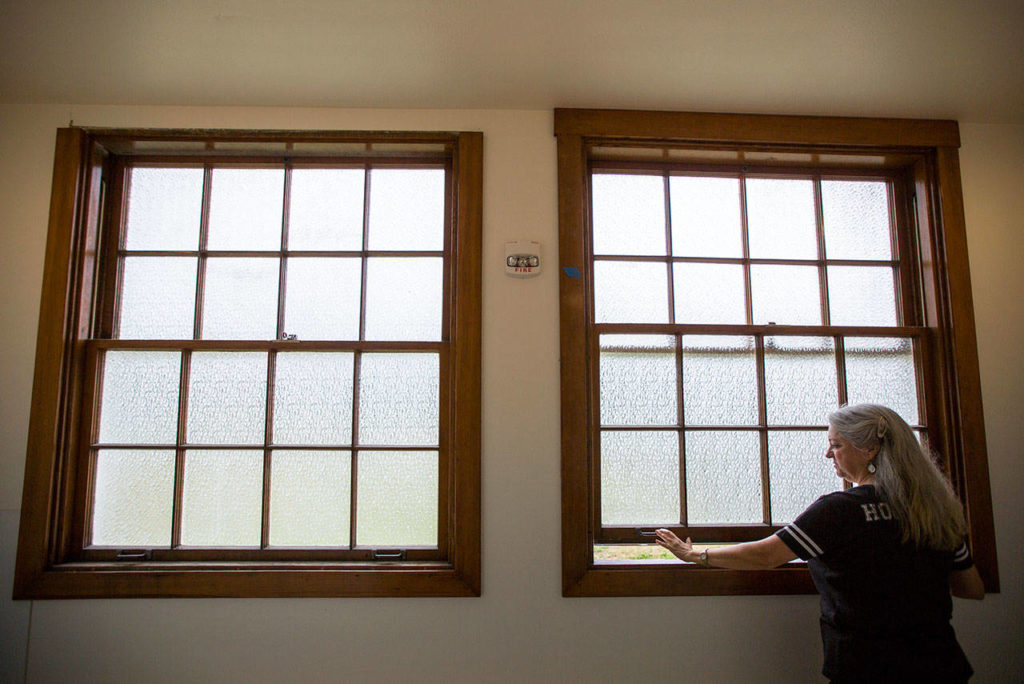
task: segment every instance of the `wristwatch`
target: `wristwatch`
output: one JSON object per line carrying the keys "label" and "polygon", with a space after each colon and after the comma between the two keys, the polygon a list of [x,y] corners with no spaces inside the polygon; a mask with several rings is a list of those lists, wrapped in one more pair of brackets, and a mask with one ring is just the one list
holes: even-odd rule
{"label": "wristwatch", "polygon": [[708,556],[708,549],[706,548],[701,551],[699,558],[700,558],[700,565],[703,567],[710,567]]}

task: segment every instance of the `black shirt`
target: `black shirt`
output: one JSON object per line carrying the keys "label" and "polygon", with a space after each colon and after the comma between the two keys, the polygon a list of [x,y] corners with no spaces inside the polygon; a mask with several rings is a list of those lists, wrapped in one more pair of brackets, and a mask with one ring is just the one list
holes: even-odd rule
{"label": "black shirt", "polygon": [[824,675],[840,681],[965,681],[973,673],[950,627],[952,604],[948,580],[951,570],[968,569],[973,562],[965,544],[953,551],[924,550],[901,542],[900,528],[889,506],[879,499],[872,484],[822,496],[792,523],[776,533],[794,553],[806,561],[821,598],[821,628],[825,654]]}

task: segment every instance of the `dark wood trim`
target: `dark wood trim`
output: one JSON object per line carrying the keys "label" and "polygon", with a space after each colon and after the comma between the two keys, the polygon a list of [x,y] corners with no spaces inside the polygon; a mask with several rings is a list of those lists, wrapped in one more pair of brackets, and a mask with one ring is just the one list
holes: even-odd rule
{"label": "dark wood trim", "polygon": [[[199,571],[212,569],[223,570],[228,564],[239,564],[245,569],[257,568],[287,570],[293,567],[307,567],[313,563],[326,568],[350,569],[355,563],[364,565],[364,570],[373,570],[376,551],[398,547],[367,545],[324,546],[305,548],[282,545],[263,546],[259,543],[250,546],[230,547],[214,547],[188,546],[170,549],[166,547],[144,548],[149,557],[131,566],[140,570],[157,571],[162,567],[177,570]],[[96,570],[112,563],[124,567],[128,567],[117,557],[121,551],[131,551],[132,547],[117,548],[105,546],[98,546],[81,551],[80,557],[56,567],[56,569]],[[402,561],[414,566],[423,563],[448,564],[447,553],[436,547],[400,547],[403,554]]]}
{"label": "dark wood trim", "polygon": [[795,145],[881,147],[927,147],[940,146],[959,147],[960,143],[957,121],[943,120],[766,115],[624,110],[578,109],[554,109],[554,131],[556,136],[580,136],[590,138],[623,138],[633,140],[669,140],[675,142],[691,141],[705,143]]}
{"label": "dark wood trim", "polygon": [[[813,592],[806,570],[797,566],[762,572],[706,571],[646,563],[592,563],[595,534],[604,542],[637,543],[637,530],[602,526],[594,518],[594,438],[589,368],[587,334],[673,334],[827,335],[840,341],[847,336],[912,337],[926,376],[919,379],[919,394],[928,410],[921,417],[938,449],[949,459],[952,480],[967,506],[973,552],[989,591],[999,591],[975,334],[957,153],[959,134],[956,121],[776,116],[636,111],[557,109],[553,120],[557,139],[560,266],[579,269],[580,278],[560,276],[561,334],[563,596],[602,596],[775,593]],[[794,168],[815,175],[864,175],[913,185],[913,193],[894,192],[891,204],[899,235],[892,263],[903,323],[893,327],[821,326],[690,326],[670,324],[588,325],[587,201],[586,194],[589,150],[622,147],[623,155],[601,153],[593,168],[655,173],[687,168],[698,172],[744,174],[744,153],[752,152],[751,174]],[[743,538],[760,531],[734,528],[724,534]],[[720,150],[736,150],[737,158],[721,162]],[[818,266],[832,264],[819,255]],[[837,368],[841,391],[842,369]]]}
{"label": "dark wood trim", "polygon": [[692,334],[750,336],[793,336],[804,337],[841,335],[848,337],[919,337],[927,334],[927,330],[921,327],[899,326],[831,326],[789,325],[673,324],[631,324],[597,323],[592,327],[600,334],[658,334],[663,335]]}
{"label": "dark wood trim", "polygon": [[590,472],[588,467],[589,441],[587,398],[590,394],[587,385],[586,294],[585,277],[588,272],[584,236],[586,166],[582,141],[578,136],[559,137],[557,148],[558,180],[559,245],[560,336],[561,396],[562,587],[563,596],[582,595],[580,585],[586,578],[592,558],[592,533],[588,524],[591,508],[588,487]]}
{"label": "dark wood trim", "polygon": [[174,568],[165,565],[151,570],[141,565],[129,568],[122,564],[111,564],[71,566],[46,570],[26,579],[14,598],[49,599],[84,598],[189,598],[222,597],[250,598],[261,597],[383,597],[479,596],[479,592],[468,585],[461,573],[443,564],[409,564],[386,567],[382,565],[349,567],[340,563],[333,566],[314,563],[306,566],[278,567],[249,570],[230,564],[216,569]]}
{"label": "dark wood trim", "polygon": [[33,583],[53,561],[57,537],[54,524],[56,515],[61,460],[57,456],[70,448],[65,437],[69,429],[63,424],[68,387],[73,376],[69,355],[75,339],[68,323],[73,319],[73,300],[68,299],[74,263],[78,256],[74,251],[82,220],[80,200],[84,189],[88,155],[87,136],[78,129],[60,129],[57,134],[38,330],[36,356],[14,589],[14,597],[30,597]]}
{"label": "dark wood trim", "polygon": [[816,593],[806,568],[794,565],[767,571],[737,571],[717,569],[704,569],[672,563],[647,563],[619,562],[593,568],[563,595],[569,597],[683,596],[716,595],[809,594]]}
{"label": "dark wood trim", "polygon": [[999,592],[999,582],[990,486],[976,333],[958,153],[954,147],[940,147],[936,152],[937,181],[940,192],[939,208],[944,240],[945,261],[949,302],[951,357],[954,391],[949,393],[952,402],[955,448],[958,457],[956,461],[964,486],[961,493],[965,500],[973,554],[988,591]]}
{"label": "dark wood trim", "polygon": [[449,499],[450,523],[457,523],[450,537],[453,547],[450,557],[456,574],[469,594],[478,596],[482,593],[481,574],[481,437],[482,297],[483,134],[474,132],[460,133],[456,145],[456,163],[453,170],[458,190],[454,203],[455,221],[452,264],[458,289],[454,310],[454,330],[451,337],[452,391],[456,408],[452,417],[453,455],[453,490]]}
{"label": "dark wood trim", "polygon": [[446,343],[441,342],[401,341],[344,341],[322,340],[303,341],[299,340],[203,340],[199,339],[177,340],[141,340],[95,339],[84,342],[88,347],[104,350],[124,349],[129,350],[178,350],[201,351],[264,351],[287,352],[337,351],[388,352],[439,352]]}
{"label": "dark wood trim", "polygon": [[[299,596],[480,596],[480,474],[482,185],[482,133],[358,133],[197,131],[117,131],[86,129],[60,129],[57,138],[23,503],[14,596],[21,599],[109,597]],[[88,525],[72,515],[71,505],[88,514],[88,487],[75,486],[93,459],[90,428],[79,424],[78,415],[98,402],[95,376],[106,349],[168,349],[188,355],[195,350],[230,349],[275,352],[322,350],[434,352],[445,358],[452,384],[444,389],[455,406],[442,414],[449,436],[436,451],[451,462],[441,468],[450,488],[439,498],[440,548],[406,548],[403,561],[380,561],[371,549],[180,549],[175,531],[167,549],[152,549],[146,562],[115,562],[119,549],[87,548]],[[455,223],[447,253],[452,261],[449,293],[450,337],[441,342],[319,342],[178,340],[118,341],[110,321],[92,311],[95,301],[109,309],[117,278],[108,270],[118,259],[104,261],[106,288],[91,291],[97,254],[121,252],[116,243],[97,250],[98,226],[111,241],[120,234],[117,207],[108,202],[107,221],[101,220],[91,189],[104,164],[89,166],[93,148],[119,155],[171,156],[196,149],[176,144],[181,141],[277,140],[339,143],[339,154],[351,149],[352,141],[366,142],[359,152],[360,163],[386,163],[417,158],[434,168],[439,160],[455,174],[448,201]],[[134,141],[166,141],[158,150],[133,148]],[[186,445],[181,433],[175,446],[179,470]],[[91,339],[95,331],[105,331],[108,339]],[[187,360],[182,371],[187,391]],[[204,150],[208,173],[211,156]],[[188,399],[183,389],[178,404]]]}

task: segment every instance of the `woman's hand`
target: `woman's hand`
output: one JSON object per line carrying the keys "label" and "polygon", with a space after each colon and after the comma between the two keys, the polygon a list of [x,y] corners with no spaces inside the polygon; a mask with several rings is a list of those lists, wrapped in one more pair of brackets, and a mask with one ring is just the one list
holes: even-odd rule
{"label": "woman's hand", "polygon": [[672,531],[663,528],[656,530],[656,543],[660,546],[666,549],[678,558],[684,561],[694,563],[698,562],[700,558],[699,554],[693,549],[690,537],[684,541],[680,539]]}

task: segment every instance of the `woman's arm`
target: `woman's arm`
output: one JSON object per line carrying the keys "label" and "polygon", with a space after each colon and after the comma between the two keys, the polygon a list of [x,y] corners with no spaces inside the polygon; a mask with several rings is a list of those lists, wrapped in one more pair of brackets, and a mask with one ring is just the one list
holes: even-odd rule
{"label": "woman's arm", "polygon": [[979,600],[983,599],[985,594],[984,585],[976,567],[972,565],[971,567],[965,570],[954,570],[950,573],[949,580],[950,588],[952,595],[961,598],[965,598]]}
{"label": "woman's arm", "polygon": [[[710,566],[732,569],[768,569],[776,567],[797,558],[796,554],[775,534],[761,540],[732,545],[708,550],[707,561]],[[682,560],[693,563],[700,563],[700,552],[694,551],[690,539],[680,540],[672,531],[660,528],[656,533],[656,542]]]}

